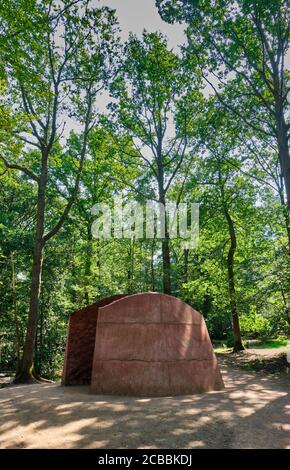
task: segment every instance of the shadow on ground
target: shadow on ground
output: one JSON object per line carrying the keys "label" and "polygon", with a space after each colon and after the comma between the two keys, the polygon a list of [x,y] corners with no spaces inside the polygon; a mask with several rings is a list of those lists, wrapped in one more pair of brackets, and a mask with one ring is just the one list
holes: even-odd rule
{"label": "shadow on ground", "polygon": [[222,372],[226,386],[224,391],[191,396],[156,398],[114,397],[90,395],[88,387],[62,387],[58,384],[40,384],[5,388],[0,390],[0,448],[7,448],[245,448],[290,448],[290,414],[289,377],[269,377],[262,374],[253,374],[223,366]]}

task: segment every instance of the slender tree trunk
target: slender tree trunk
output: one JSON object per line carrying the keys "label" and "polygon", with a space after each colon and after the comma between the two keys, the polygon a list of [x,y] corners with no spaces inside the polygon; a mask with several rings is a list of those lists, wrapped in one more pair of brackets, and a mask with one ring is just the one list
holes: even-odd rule
{"label": "slender tree trunk", "polygon": [[229,232],[230,238],[230,246],[227,258],[228,280],[229,291],[231,311],[232,317],[234,340],[234,346],[233,348],[234,352],[244,350],[244,345],[243,347],[240,329],[239,317],[237,304],[236,297],[235,280],[234,269],[234,258],[236,250],[237,245],[236,238],[235,229],[233,221],[225,204],[224,205],[224,212],[228,225]]}
{"label": "slender tree trunk", "polygon": [[189,249],[184,249],[183,252],[183,263],[181,277],[180,287],[180,291],[182,294],[182,298],[185,302],[190,303],[191,300],[189,295],[187,289],[183,289],[182,284],[186,284],[188,283],[189,275],[188,269],[189,265]]}
{"label": "slender tree trunk", "polygon": [[286,320],[288,324],[288,332],[290,332],[290,308],[288,296],[285,292],[283,288],[283,286],[281,283],[281,293],[284,305],[286,317]]}
{"label": "slender tree trunk", "polygon": [[43,256],[43,242],[37,241],[35,246],[32,273],[32,278],[30,294],[30,301],[28,321],[23,353],[20,371],[15,380],[18,383],[23,383],[31,381],[33,378],[33,363],[36,334],[40,289],[42,272]]}
{"label": "slender tree trunk", "polygon": [[184,249],[184,260],[183,277],[183,282],[186,284],[188,281],[188,272],[189,254],[189,249]]}
{"label": "slender tree trunk", "polygon": [[76,305],[78,300],[77,297],[76,290],[74,287],[77,283],[77,279],[78,275],[75,262],[76,258],[76,241],[74,235],[71,241],[71,250],[69,259],[70,261],[69,268],[70,266],[70,274],[71,274],[70,278],[71,282],[70,293],[70,299],[74,307]]}
{"label": "slender tree trunk", "polygon": [[155,290],[155,278],[154,261],[155,244],[155,240],[153,239],[151,247],[151,286],[153,293]]}
{"label": "slender tree trunk", "polygon": [[11,256],[11,260],[12,280],[12,284],[13,306],[13,310],[15,326],[15,345],[17,361],[16,368],[16,373],[18,373],[20,366],[20,332],[18,314],[17,303],[16,286],[15,265],[14,254],[12,251]]}
{"label": "slender tree trunk", "polygon": [[[276,118],[277,128],[277,139],[280,165],[285,187],[286,192],[287,204],[288,211],[290,214],[290,158],[289,151],[288,132],[287,127],[283,113],[283,109],[281,105],[279,100],[277,104]],[[288,229],[289,231],[289,224]]]}
{"label": "slender tree trunk", "polygon": [[30,293],[30,299],[28,319],[26,335],[24,345],[23,354],[19,371],[15,379],[15,383],[26,383],[34,380],[34,354],[39,306],[42,272],[44,245],[43,237],[44,233],[45,205],[45,194],[47,178],[47,154],[44,153],[42,157],[42,172],[38,187],[37,212],[36,233],[33,257],[32,274]]}
{"label": "slender tree trunk", "polygon": [[162,250],[163,272],[163,291],[166,295],[167,294],[171,295],[171,269],[170,254],[169,239],[168,234],[165,234],[165,238],[162,241]]}
{"label": "slender tree trunk", "polygon": [[42,303],[40,308],[39,335],[39,347],[38,366],[38,373],[41,377],[42,372],[42,368],[43,352],[43,339],[44,319],[44,306]]}
{"label": "slender tree trunk", "polygon": [[90,305],[90,296],[89,291],[91,272],[92,257],[93,253],[92,237],[91,228],[90,224],[88,225],[87,234],[87,246],[86,250],[85,271],[85,301],[86,305]]}
{"label": "slender tree trunk", "polygon": [[288,253],[290,257],[290,214],[287,206],[285,202],[284,190],[283,185],[283,179],[282,174],[280,180],[279,195],[281,204],[283,212],[285,224],[288,240]]}
{"label": "slender tree trunk", "polygon": [[164,210],[164,221],[165,225],[164,230],[164,237],[161,244],[162,252],[163,279],[163,292],[166,294],[171,295],[171,272],[170,253],[169,236],[167,219],[166,212],[166,193],[164,181],[164,170],[162,154],[162,141],[163,139],[162,132],[159,132],[158,138],[157,153],[157,181],[158,185],[159,203],[163,204]]}
{"label": "slender tree trunk", "polygon": [[131,240],[130,239],[130,243],[128,251],[128,261],[127,280],[127,291],[128,293],[132,293],[133,292],[133,288],[134,268],[134,263],[135,243],[135,239]]}
{"label": "slender tree trunk", "polygon": [[286,228],[288,240],[288,253],[290,257],[290,213],[284,205],[283,210],[284,208],[284,216]]}
{"label": "slender tree trunk", "polygon": [[171,295],[171,270],[170,249],[170,245],[168,227],[168,223],[166,213],[166,204],[164,192],[163,187],[163,176],[161,176],[161,180],[159,183],[160,190],[159,188],[160,199],[159,200],[164,206],[165,216],[164,214],[165,230],[164,237],[162,240],[162,254],[163,276],[163,292],[166,294]]}
{"label": "slender tree trunk", "polygon": [[100,285],[101,283],[102,273],[101,256],[101,249],[100,245],[99,240],[96,240],[95,245],[96,243],[96,262],[98,277],[98,281]]}
{"label": "slender tree trunk", "polygon": [[[286,279],[283,288],[283,284],[281,282],[281,291],[284,304],[285,308],[286,316],[290,329],[290,307],[289,303],[290,281],[290,271],[289,268],[286,272]],[[286,228],[288,237],[288,260],[290,263],[290,214],[287,207],[286,208],[283,187],[283,181],[281,182],[281,186],[279,189],[279,194],[282,207],[283,211]]]}

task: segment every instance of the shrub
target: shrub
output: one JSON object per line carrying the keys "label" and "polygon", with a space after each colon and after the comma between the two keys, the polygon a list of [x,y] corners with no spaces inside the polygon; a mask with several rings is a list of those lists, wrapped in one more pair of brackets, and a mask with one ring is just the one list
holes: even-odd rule
{"label": "shrub", "polygon": [[206,319],[207,326],[211,339],[222,340],[228,338],[231,333],[232,329],[231,321],[230,317],[228,313],[224,313],[220,312],[210,313]]}
{"label": "shrub", "polygon": [[269,320],[266,318],[253,312],[251,314],[242,316],[240,319],[241,334],[246,337],[259,338],[270,337],[271,327]]}

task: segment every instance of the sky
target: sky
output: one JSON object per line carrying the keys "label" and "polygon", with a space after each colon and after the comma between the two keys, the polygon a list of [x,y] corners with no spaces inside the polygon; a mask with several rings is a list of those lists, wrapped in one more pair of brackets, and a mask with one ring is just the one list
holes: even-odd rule
{"label": "sky", "polygon": [[[93,0],[91,4],[97,7],[106,6],[116,10],[116,15],[118,19],[120,30],[120,38],[125,42],[128,38],[130,31],[139,36],[140,38],[144,29],[150,32],[160,31],[167,36],[168,42],[168,47],[177,50],[179,45],[183,44],[185,41],[184,26],[177,24],[171,25],[161,20],[155,5],[155,0]],[[106,107],[109,101],[108,94],[109,93],[105,92],[100,96],[98,98],[97,107],[100,112],[106,112]]]}
{"label": "sky", "polygon": [[131,31],[140,37],[144,29],[150,32],[159,30],[168,37],[168,43],[170,48],[175,48],[184,42],[185,38],[183,31],[184,27],[179,24],[170,25],[161,20],[155,5],[155,0],[94,0],[95,6],[102,5],[116,9],[117,18],[118,18],[122,32],[121,36],[123,40],[126,40],[130,31]]}
{"label": "sky", "polygon": [[[116,9],[116,14],[120,25],[121,31],[120,35],[123,41],[126,41],[130,31],[137,35],[141,36],[144,29],[151,32],[156,31],[160,31],[167,36],[169,48],[173,48],[177,50],[178,47],[185,42],[185,36],[184,31],[185,25],[177,24],[170,25],[162,20],[155,5],[155,0],[93,0],[96,6],[98,5],[107,6]],[[105,112],[107,97],[104,96],[100,103],[100,108]],[[285,62],[286,67],[290,70],[290,51],[289,49]],[[209,85],[206,85],[205,90],[206,95],[214,93]],[[212,76],[212,82],[216,85],[216,80]]]}
{"label": "sky", "polygon": [[[184,26],[177,24],[170,25],[163,21],[160,17],[157,9],[155,5],[155,0],[92,0],[91,5],[97,7],[106,6],[116,10],[116,15],[119,23],[121,40],[125,42],[128,38],[130,31],[140,37],[144,29],[150,32],[160,31],[168,38],[168,47],[177,50],[179,45],[183,44],[185,41]],[[106,91],[99,95],[96,103],[98,112],[103,113],[107,113],[107,106],[110,100],[109,93]],[[64,135],[66,137],[72,129],[79,131],[82,129],[68,117],[66,117],[67,126]]]}

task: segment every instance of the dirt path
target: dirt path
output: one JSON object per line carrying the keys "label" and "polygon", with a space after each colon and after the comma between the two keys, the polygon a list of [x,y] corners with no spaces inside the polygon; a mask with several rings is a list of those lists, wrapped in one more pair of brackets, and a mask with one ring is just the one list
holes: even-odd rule
{"label": "dirt path", "polygon": [[0,390],[0,448],[7,448],[290,448],[290,377],[271,378],[260,373],[248,373],[223,366],[222,371],[226,386],[225,391],[185,397],[151,398],[108,397],[89,395],[87,387],[62,387],[56,384],[50,385],[45,384],[9,387]]}

